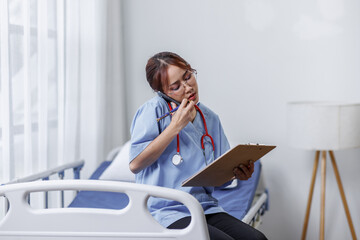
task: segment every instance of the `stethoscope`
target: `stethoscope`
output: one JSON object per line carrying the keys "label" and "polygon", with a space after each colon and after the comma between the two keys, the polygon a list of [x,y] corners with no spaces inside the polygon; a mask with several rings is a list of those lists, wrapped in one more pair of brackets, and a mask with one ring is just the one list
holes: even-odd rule
{"label": "stethoscope", "polygon": [[[201,140],[201,146],[203,150],[203,153],[205,158],[205,162],[206,162],[205,151],[204,139],[205,137],[209,137],[210,138],[213,150],[213,154],[214,156],[215,148],[214,142],[212,137],[208,132],[206,121],[204,116],[202,112],[198,106],[197,105],[193,105],[200,114],[204,125],[205,132],[206,133],[202,135]],[[180,165],[183,161],[183,159],[180,154],[180,143],[179,134],[177,134],[177,150],[176,154],[172,157],[172,163],[176,166]],[[172,108],[170,103],[169,102],[168,104],[171,112]]]}

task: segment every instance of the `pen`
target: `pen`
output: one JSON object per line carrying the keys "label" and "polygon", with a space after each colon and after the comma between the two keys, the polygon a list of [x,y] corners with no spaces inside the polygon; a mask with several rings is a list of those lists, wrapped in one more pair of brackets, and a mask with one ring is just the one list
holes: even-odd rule
{"label": "pen", "polygon": [[169,112],[165,114],[159,118],[157,119],[157,123],[158,122],[162,119],[168,116],[172,113],[176,111],[177,109],[178,111],[179,106],[178,106]]}

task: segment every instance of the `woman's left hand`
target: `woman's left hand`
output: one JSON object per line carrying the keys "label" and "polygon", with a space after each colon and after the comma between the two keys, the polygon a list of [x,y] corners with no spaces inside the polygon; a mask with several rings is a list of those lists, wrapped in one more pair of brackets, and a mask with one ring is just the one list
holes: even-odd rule
{"label": "woman's left hand", "polygon": [[249,179],[254,171],[254,163],[253,161],[249,161],[249,164],[247,166],[242,164],[241,164],[237,167],[234,168],[233,171],[235,178],[236,178],[240,180],[245,180]]}

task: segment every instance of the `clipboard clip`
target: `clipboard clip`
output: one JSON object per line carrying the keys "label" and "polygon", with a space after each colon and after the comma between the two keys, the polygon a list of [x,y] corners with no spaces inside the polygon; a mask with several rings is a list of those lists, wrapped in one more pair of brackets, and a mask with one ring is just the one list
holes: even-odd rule
{"label": "clipboard clip", "polygon": [[265,144],[253,143],[249,143],[246,145],[254,145],[261,146],[265,146]]}

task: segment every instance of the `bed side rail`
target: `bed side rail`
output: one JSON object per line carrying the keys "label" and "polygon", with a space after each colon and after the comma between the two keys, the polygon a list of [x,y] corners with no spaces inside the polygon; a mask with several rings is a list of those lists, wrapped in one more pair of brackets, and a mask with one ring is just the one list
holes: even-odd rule
{"label": "bed side rail", "polygon": [[268,196],[267,191],[264,191],[259,197],[255,197],[258,198],[253,202],[255,202],[244,217],[243,217],[242,221],[245,223],[250,225],[255,228],[258,228],[262,222],[262,217],[267,209],[268,200]]}
{"label": "bed side rail", "polygon": [[47,170],[21,178],[17,178],[6,183],[5,183],[1,185],[6,185],[16,183],[20,183],[33,181],[42,180],[49,180],[50,176],[58,174],[59,178],[63,179],[65,174],[65,170],[72,169],[74,174],[74,179],[80,179],[80,171],[84,165],[84,160],[79,160],[81,161],[77,161],[70,163],[66,164]]}
{"label": "bed side rail", "polygon": [[[21,178],[17,178],[10,181],[0,185],[3,186],[19,183],[31,182],[40,180],[45,181],[49,180],[51,176],[52,177],[56,177],[57,174],[58,179],[63,180],[67,171],[73,169],[73,179],[80,179],[80,172],[86,162],[84,160],[80,160],[74,162],[65,164],[34,174],[26,176]],[[44,208],[49,208],[49,197],[48,192],[44,192],[44,199],[42,200]],[[60,191],[60,199],[59,201],[62,208],[65,206],[65,196],[64,191]],[[3,208],[5,213],[7,212],[9,207],[6,200],[0,208]],[[27,198],[28,203],[32,202],[29,195]],[[35,199],[36,202],[40,199]]]}

